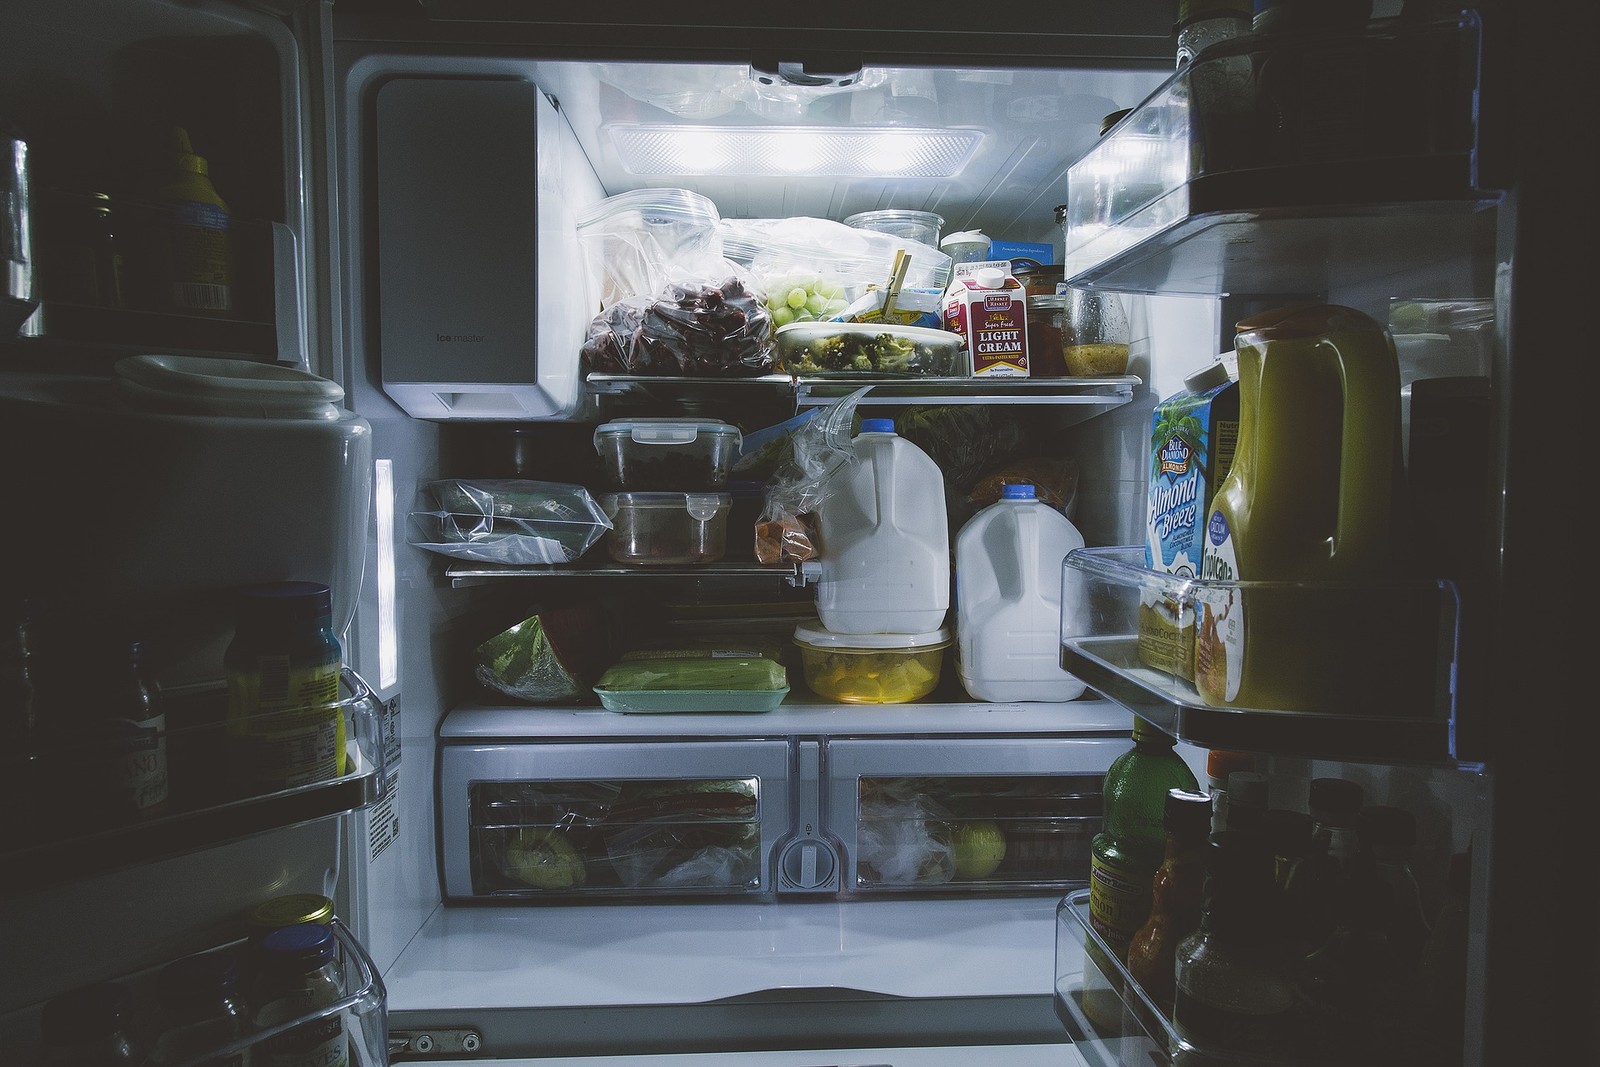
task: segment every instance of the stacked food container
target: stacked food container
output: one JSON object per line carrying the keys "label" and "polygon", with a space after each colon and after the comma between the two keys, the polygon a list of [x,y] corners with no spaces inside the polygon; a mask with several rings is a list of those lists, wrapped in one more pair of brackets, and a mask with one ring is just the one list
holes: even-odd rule
{"label": "stacked food container", "polygon": [[726,549],[727,521],[733,498],[726,490],[729,469],[743,439],[740,430],[727,422],[675,417],[617,419],[597,427],[593,441],[613,491],[602,496],[601,505],[614,524],[606,539],[611,559],[626,564],[659,565],[706,563],[721,559]]}

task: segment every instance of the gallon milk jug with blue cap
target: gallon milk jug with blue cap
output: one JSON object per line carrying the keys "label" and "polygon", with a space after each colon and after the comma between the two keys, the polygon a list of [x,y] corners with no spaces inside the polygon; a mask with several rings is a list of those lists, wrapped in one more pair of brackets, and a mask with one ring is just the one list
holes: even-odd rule
{"label": "gallon milk jug with blue cap", "polygon": [[892,418],[865,418],[853,443],[855,455],[829,482],[827,495],[817,509],[820,575],[816,592],[817,613],[824,628],[836,634],[892,633],[921,634],[937,630],[944,622],[950,599],[949,535],[942,470],[927,453],[895,432]]}
{"label": "gallon milk jug with blue cap", "polygon": [[1084,537],[1062,513],[1037,499],[1034,484],[1004,484],[1000,500],[975,514],[961,529],[956,539],[955,570],[958,643],[957,664],[961,684],[974,699],[993,702],[1068,701],[1083,695],[1085,684],[1060,667],[1060,637],[1063,631],[1062,592],[1062,561],[1068,553],[1085,545]]}

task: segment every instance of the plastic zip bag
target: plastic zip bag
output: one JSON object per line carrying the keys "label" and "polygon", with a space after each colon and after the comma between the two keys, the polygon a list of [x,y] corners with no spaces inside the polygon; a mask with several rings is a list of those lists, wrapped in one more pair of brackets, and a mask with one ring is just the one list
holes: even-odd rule
{"label": "plastic zip bag", "polygon": [[811,517],[830,491],[829,483],[833,476],[855,457],[853,433],[857,404],[870,390],[871,386],[860,388],[823,410],[821,414],[798,424],[790,438],[788,456],[779,461],[770,481],[764,505],[756,524],[755,555],[759,563],[768,565],[806,561],[817,557],[816,535]]}
{"label": "plastic zip bag", "polygon": [[410,513],[410,544],[436,553],[472,561],[522,565],[567,563],[577,559],[613,526],[608,516],[583,486],[521,479],[493,479],[485,480],[442,480],[425,483],[419,490],[418,507]]}

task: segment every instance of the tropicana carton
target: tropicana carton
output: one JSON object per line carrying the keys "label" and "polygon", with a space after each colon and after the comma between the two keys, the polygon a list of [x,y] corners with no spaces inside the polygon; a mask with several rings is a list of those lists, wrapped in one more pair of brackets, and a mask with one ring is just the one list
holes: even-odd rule
{"label": "tropicana carton", "polygon": [[975,377],[1030,377],[1027,345],[1026,294],[1021,282],[1010,273],[1010,262],[1006,260],[987,260],[955,264],[951,281],[944,294],[944,328],[965,338],[971,358],[971,375]]}

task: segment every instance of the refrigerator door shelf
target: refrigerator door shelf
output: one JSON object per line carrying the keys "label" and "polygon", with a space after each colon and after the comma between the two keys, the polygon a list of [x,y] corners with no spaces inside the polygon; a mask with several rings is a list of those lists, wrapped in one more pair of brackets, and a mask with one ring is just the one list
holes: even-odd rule
{"label": "refrigerator door shelf", "polygon": [[[366,950],[337,917],[327,924],[333,929],[337,945],[335,965],[344,993],[335,1003],[302,1013],[210,1048],[195,1048],[173,1067],[225,1062],[231,1056],[261,1047],[300,1026],[341,1017],[350,1043],[351,1066],[370,1067],[388,1063],[387,995],[379,972]],[[177,961],[177,957],[149,968],[113,979],[127,988],[132,998],[134,1016],[131,1028],[142,1034],[156,1034],[160,1028],[158,987],[162,970]],[[22,1062],[44,1062],[46,1058],[40,1049],[39,1018],[44,1002],[0,1017],[0,1039],[11,1054],[20,1053]],[[196,954],[225,954],[237,962],[242,979],[253,973],[253,944],[243,937]]]}
{"label": "refrigerator door shelf", "polygon": [[[224,692],[220,686],[165,694],[166,726],[151,742],[165,757],[169,787],[167,806],[162,815],[135,822],[81,821],[76,814],[87,805],[72,792],[96,785],[80,777],[93,769],[82,750],[8,753],[0,767],[6,781],[24,791],[29,819],[18,820],[0,848],[0,899],[95,875],[241,839],[257,833],[363,808],[382,798],[385,788],[384,707],[355,670],[342,668],[340,700],[315,710],[338,712],[345,720],[346,765],[339,776],[249,796],[237,796],[227,762],[229,737]],[[69,817],[54,803],[62,797],[70,798]]]}
{"label": "refrigerator door shelf", "polygon": [[[1062,637],[1061,666],[1101,693],[1180,739],[1207,748],[1229,748],[1332,759],[1411,761],[1456,766],[1453,729],[1461,629],[1458,587],[1448,579],[1353,582],[1231,582],[1186,578],[1145,568],[1141,545],[1077,549],[1064,559],[1062,603],[1086,606],[1074,616],[1074,635]],[[1293,689],[1303,704],[1266,708],[1209,705],[1191,681],[1172,671],[1150,667],[1139,656],[1141,622],[1163,606],[1188,631],[1200,606],[1237,601],[1234,614],[1296,629],[1312,652],[1303,657],[1304,682]]]}

